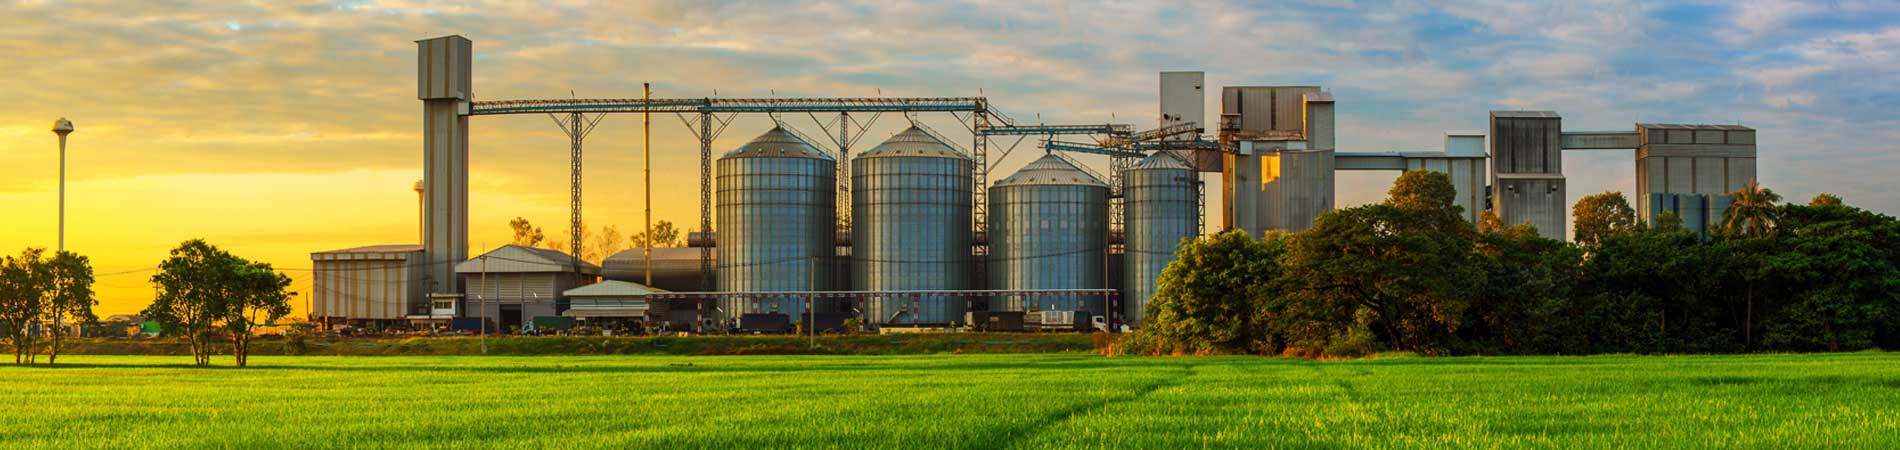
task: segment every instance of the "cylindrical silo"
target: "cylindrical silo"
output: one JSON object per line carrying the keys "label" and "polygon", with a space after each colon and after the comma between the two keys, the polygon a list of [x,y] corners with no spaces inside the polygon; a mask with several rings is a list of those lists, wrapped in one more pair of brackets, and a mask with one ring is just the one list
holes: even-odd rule
{"label": "cylindrical silo", "polygon": [[[835,237],[835,160],[781,128],[774,128],[715,161],[717,240],[716,283],[720,292],[741,292],[830,290],[831,286]],[[795,316],[804,312],[804,297],[797,295],[732,298],[723,301],[721,316],[729,318],[748,313],[783,313]],[[836,301],[820,301],[815,305],[818,312],[836,312]]]}
{"label": "cylindrical silo", "polygon": [[[1050,154],[1027,165],[1012,175],[994,183],[989,192],[989,244],[988,266],[990,289],[1017,290],[1046,289],[1102,289],[1105,285],[1104,261],[1107,242],[1107,184],[1055,154]],[[1103,311],[1102,298],[1052,295],[1027,296],[1011,295],[992,299],[991,311],[1017,311],[1078,310],[1099,313]]]}
{"label": "cylindrical silo", "polygon": [[1183,240],[1195,238],[1199,233],[1198,224],[1196,173],[1173,153],[1163,151],[1146,157],[1125,171],[1122,175],[1124,203],[1125,254],[1122,260],[1123,279],[1121,312],[1124,322],[1137,327],[1142,323],[1144,307],[1156,290],[1158,278],[1166,265],[1174,260],[1177,247]]}
{"label": "cylindrical silo", "polygon": [[[973,160],[914,126],[856,157],[852,163],[852,289],[870,291],[967,290],[973,268],[971,257],[972,178]],[[966,298],[943,296],[884,296],[864,299],[861,310],[868,324],[946,323],[961,320]]]}

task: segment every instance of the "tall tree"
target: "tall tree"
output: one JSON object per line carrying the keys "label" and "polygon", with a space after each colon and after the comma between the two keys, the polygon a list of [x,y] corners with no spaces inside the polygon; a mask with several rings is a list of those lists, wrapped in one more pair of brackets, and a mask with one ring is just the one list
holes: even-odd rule
{"label": "tall tree", "polygon": [[572,233],[562,233],[562,237],[558,237],[547,241],[546,248],[565,253],[572,253],[572,250],[578,248],[580,259],[584,261],[598,261],[602,255],[597,254],[598,246],[588,245],[592,240],[593,233],[591,233],[583,221],[580,229],[581,233],[579,237],[580,246],[574,247],[565,236]]}
{"label": "tall tree", "polygon": [[592,243],[594,247],[593,253],[602,258],[610,256],[625,248],[623,238],[616,226],[609,225],[603,228],[600,234],[593,236]]}
{"label": "tall tree", "polygon": [[1151,335],[1153,348],[1141,351],[1160,354],[1272,353],[1275,345],[1260,322],[1264,296],[1269,296],[1270,282],[1279,277],[1281,256],[1285,253],[1286,234],[1270,233],[1262,240],[1255,240],[1243,231],[1234,230],[1206,238],[1185,241],[1176,253],[1176,259],[1165,267],[1157,281],[1157,291],[1143,310],[1146,322],[1141,332]]}
{"label": "tall tree", "polygon": [[1732,203],[1726,211],[1720,227],[1726,236],[1739,237],[1760,237],[1771,233],[1777,224],[1780,210],[1777,204],[1782,198],[1770,189],[1762,187],[1754,180],[1750,180],[1743,188],[1731,194]]}
{"label": "tall tree", "polygon": [[69,324],[78,327],[98,321],[93,309],[97,304],[92,287],[94,281],[92,268],[87,257],[63,251],[46,263],[47,288],[45,321],[52,323],[47,350],[49,364],[55,363],[68,328],[62,324]]}
{"label": "tall tree", "polygon": [[166,332],[186,338],[197,365],[208,365],[212,352],[212,333],[228,310],[227,300],[232,293],[233,274],[240,265],[235,257],[200,239],[195,239],[182,243],[171,251],[170,257],[159,264],[159,272],[150,279],[159,290],[155,299],[141,314],[158,323]]}
{"label": "tall tree", "polygon": [[228,269],[230,281],[221,320],[223,330],[231,335],[236,367],[247,367],[250,343],[257,327],[273,322],[289,314],[291,310],[290,299],[292,295],[287,289],[292,281],[289,277],[274,270],[270,264],[234,258]]}
{"label": "tall tree", "polygon": [[1764,259],[1760,270],[1768,280],[1770,302],[1763,309],[1761,344],[1773,350],[1828,351],[1855,350],[1881,346],[1894,349],[1895,342],[1881,342],[1900,331],[1900,220],[1838,203],[1816,202],[1817,206],[1785,205],[1781,223],[1783,232],[1777,233],[1772,254]]}
{"label": "tall tree", "polygon": [[[679,231],[671,221],[662,220],[655,223],[652,231],[654,237],[652,247],[658,248],[665,247],[679,247],[683,245]],[[647,240],[644,231],[630,235],[630,248],[640,248],[647,247]]]}
{"label": "tall tree", "polygon": [[1482,272],[1471,262],[1475,230],[1462,217],[1461,209],[1454,204],[1455,191],[1445,173],[1412,171],[1399,176],[1385,203],[1330,211],[1316,219],[1314,227],[1292,238],[1285,267],[1292,290],[1274,309],[1276,327],[1288,334],[1288,344],[1310,351],[1334,346],[1370,331],[1392,349],[1439,353],[1459,325],[1473,289],[1481,284]]}
{"label": "tall tree", "polygon": [[1575,236],[1575,242],[1586,248],[1595,248],[1600,246],[1601,240],[1610,235],[1633,231],[1636,222],[1634,210],[1621,192],[1611,191],[1584,197],[1575,204],[1572,212]]}
{"label": "tall tree", "polygon": [[518,217],[510,221],[509,225],[513,233],[512,244],[528,247],[533,247],[539,245],[547,239],[541,228],[533,226],[526,218]]}
{"label": "tall tree", "polygon": [[30,364],[37,354],[37,338],[34,333],[34,325],[44,316],[46,299],[50,277],[44,263],[44,248],[27,248],[17,257],[9,256],[0,262],[0,327],[4,327],[4,337],[13,350],[16,364]]}

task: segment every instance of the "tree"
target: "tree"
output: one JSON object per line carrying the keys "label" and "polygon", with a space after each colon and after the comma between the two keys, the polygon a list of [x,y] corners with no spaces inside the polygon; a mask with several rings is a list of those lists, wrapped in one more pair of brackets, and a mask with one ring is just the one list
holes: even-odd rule
{"label": "tree", "polygon": [[[653,247],[678,247],[682,246],[679,230],[670,221],[660,220],[653,227]],[[647,240],[644,231],[630,235],[630,248],[642,248],[647,247]]]}
{"label": "tree", "polygon": [[593,237],[594,254],[603,258],[615,254],[624,248],[622,236],[616,227],[611,225],[603,228],[601,233]]}
{"label": "tree", "polygon": [[194,239],[180,244],[159,267],[160,271],[151,278],[159,291],[155,300],[142,314],[159,323],[166,330],[183,336],[189,341],[196,365],[208,365],[212,350],[213,331],[223,331],[231,334],[234,355],[239,367],[247,365],[248,345],[257,325],[274,321],[289,313],[289,278],[265,263],[255,263],[228,253],[200,239]]}
{"label": "tree", "polygon": [[[1507,229],[1502,220],[1494,211],[1486,210],[1480,214],[1479,222],[1475,225],[1480,233],[1488,233],[1501,232]],[[1525,226],[1530,226],[1526,222]]]}
{"label": "tree", "polygon": [[1762,187],[1755,180],[1750,180],[1743,188],[1730,194],[1733,202],[1726,211],[1720,227],[1726,236],[1748,238],[1764,236],[1772,232],[1777,223],[1780,210],[1777,204],[1782,198],[1773,191]]}
{"label": "tree", "polygon": [[245,367],[248,361],[249,345],[257,327],[278,320],[291,312],[290,298],[293,294],[287,291],[291,281],[289,277],[274,270],[270,264],[233,258],[232,265],[228,268],[230,284],[221,319],[223,330],[231,334],[236,367]]}
{"label": "tree", "polygon": [[9,256],[0,262],[0,326],[4,326],[4,337],[13,350],[16,364],[30,364],[37,354],[37,338],[34,333],[34,327],[46,311],[46,292],[50,283],[50,277],[43,261],[44,248],[27,248],[17,257]]}
{"label": "tree", "polygon": [[1314,227],[1292,238],[1285,265],[1290,291],[1271,309],[1275,329],[1286,334],[1289,345],[1312,353],[1375,334],[1392,349],[1440,353],[1460,324],[1473,288],[1481,284],[1482,272],[1471,262],[1475,230],[1462,217],[1462,209],[1454,204],[1455,191],[1445,173],[1412,171],[1399,176],[1385,203],[1325,212],[1316,219]]}
{"label": "tree", "polygon": [[540,227],[532,226],[526,218],[518,217],[510,221],[510,226],[513,232],[512,244],[529,247],[533,247],[540,244],[546,240],[545,236]]}
{"label": "tree", "polygon": [[1843,199],[1837,195],[1824,192],[1814,196],[1808,206],[1816,207],[1839,206],[1844,206]]}
{"label": "tree", "polygon": [[197,365],[208,365],[212,351],[211,346],[212,331],[227,310],[225,302],[229,293],[236,258],[200,239],[195,239],[182,243],[171,251],[170,257],[159,264],[159,272],[150,279],[159,291],[154,300],[142,313],[147,319],[157,322],[166,332],[186,338]]}
{"label": "tree", "polygon": [[[578,248],[580,259],[584,261],[598,261],[600,256],[596,252],[598,247],[591,245],[587,245],[591,240],[592,235],[588,230],[584,222],[580,226],[580,233],[578,241],[582,243]],[[570,245],[569,239],[554,239],[547,241],[547,248],[564,253],[571,253],[576,247]],[[562,234],[571,234],[571,232]]]}
{"label": "tree", "polygon": [[1587,196],[1581,199],[1574,205],[1572,213],[1576,242],[1586,248],[1596,248],[1604,237],[1633,230],[1636,222],[1634,210],[1630,206],[1627,200],[1621,192],[1613,191]]}
{"label": "tree", "polygon": [[1276,346],[1259,322],[1263,297],[1271,295],[1270,283],[1280,276],[1280,261],[1286,247],[1286,234],[1270,233],[1262,240],[1255,240],[1244,231],[1234,230],[1206,238],[1185,241],[1176,252],[1176,259],[1165,267],[1157,281],[1157,291],[1144,309],[1145,323],[1140,332],[1150,348],[1134,349],[1135,352],[1157,354],[1270,353]]}
{"label": "tree", "polygon": [[1764,305],[1762,345],[1774,350],[1827,351],[1857,350],[1896,343],[1889,340],[1900,327],[1900,220],[1842,204],[1816,201],[1817,206],[1784,206],[1782,230],[1771,242],[1776,243],[1759,268],[1768,289],[1764,298],[1781,300]]}
{"label": "tree", "polygon": [[1495,354],[1581,353],[1573,349],[1583,346],[1573,319],[1578,313],[1571,303],[1582,255],[1580,248],[1565,242],[1539,236],[1535,228],[1525,223],[1512,227],[1480,233],[1476,243],[1475,261],[1483,272],[1483,283],[1471,298],[1458,334],[1466,353]]}
{"label": "tree", "polygon": [[48,364],[55,364],[63,339],[67,333],[67,327],[60,325],[67,324],[81,326],[97,322],[97,317],[92,310],[97,304],[92,288],[93,272],[87,257],[63,251],[45,263],[47,280],[46,307],[45,320],[53,323],[47,348]]}

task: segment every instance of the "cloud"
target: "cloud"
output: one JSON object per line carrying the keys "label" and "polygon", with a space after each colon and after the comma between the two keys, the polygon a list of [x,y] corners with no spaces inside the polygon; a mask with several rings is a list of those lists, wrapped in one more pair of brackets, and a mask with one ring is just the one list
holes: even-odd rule
{"label": "cloud", "polygon": [[[1205,70],[1210,91],[1225,85],[1321,84],[1339,98],[1340,146],[1360,150],[1436,148],[1445,129],[1482,129],[1488,109],[1559,110],[1570,129],[1627,129],[1634,121],[1742,123],[1761,129],[1761,176],[1793,199],[1826,189],[1881,211],[1900,211],[1900,193],[1878,183],[1900,154],[1900,84],[1900,3],[1877,0],[1689,2],[1590,0],[1551,3],[1492,0],[1307,1],[1268,5],[1237,1],[1090,3],[1003,1],[817,1],[797,4],[679,1],[607,2],[436,2],[376,0],[323,3],[17,3],[0,14],[0,52],[12,60],[0,85],[9,103],[0,121],[0,196],[42,206],[53,195],[57,157],[46,124],[63,115],[78,122],[68,175],[74,183],[260,176],[258,186],[311,190],[269,219],[231,218],[252,225],[244,239],[277,241],[279,264],[299,264],[298,251],[351,243],[324,234],[372,223],[390,239],[407,237],[407,202],[399,191],[379,192],[375,205],[363,206],[353,183],[401,184],[420,174],[419,105],[414,95],[415,39],[460,33],[474,40],[476,99],[638,96],[641,82],[651,82],[660,97],[741,96],[985,96],[1020,121],[1153,123],[1158,70]],[[563,220],[567,190],[567,141],[543,116],[472,118],[471,165],[478,191],[495,192],[470,205],[487,220],[522,215],[543,223]],[[588,140],[584,158],[588,223],[635,223],[641,137],[637,117],[613,116]],[[677,117],[658,115],[653,130],[657,218],[697,223],[698,147]],[[1633,190],[1622,157],[1592,153],[1569,165],[1573,199],[1600,189]],[[715,154],[745,142],[769,125],[764,117],[741,117],[713,144]],[[1377,177],[1341,178],[1340,199],[1375,201],[1384,189]],[[196,215],[164,215],[146,221],[165,229],[217,228]],[[110,264],[145,264],[173,235],[120,256],[101,255]],[[0,230],[0,245],[39,242],[38,226]],[[1033,141],[994,165],[998,177],[1033,158]],[[940,115],[923,119],[967,147],[964,128]],[[902,117],[882,117],[859,148],[901,128]],[[149,195],[121,188],[99,203],[151,203]],[[376,211],[376,219],[334,219],[338,208]],[[272,181],[284,178],[349,185],[338,188]],[[780,117],[813,134],[809,118]],[[210,199],[224,192],[176,192]],[[1103,157],[1082,160],[1107,169]],[[270,201],[264,189],[248,200]]]}

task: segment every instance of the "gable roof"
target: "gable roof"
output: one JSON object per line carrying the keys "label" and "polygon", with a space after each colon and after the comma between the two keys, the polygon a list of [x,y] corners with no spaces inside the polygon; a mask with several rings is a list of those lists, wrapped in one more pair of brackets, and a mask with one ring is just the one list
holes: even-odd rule
{"label": "gable roof", "polygon": [[[458,273],[554,273],[574,271],[573,261],[570,255],[549,249],[527,247],[509,244],[457,264],[454,269]],[[580,261],[580,272],[584,274],[597,275],[601,274],[600,267],[587,261]]]}
{"label": "gable roof", "polygon": [[631,282],[612,280],[607,280],[601,282],[575,288],[562,292],[569,297],[642,297],[647,295],[672,292],[667,290],[654,288]]}

